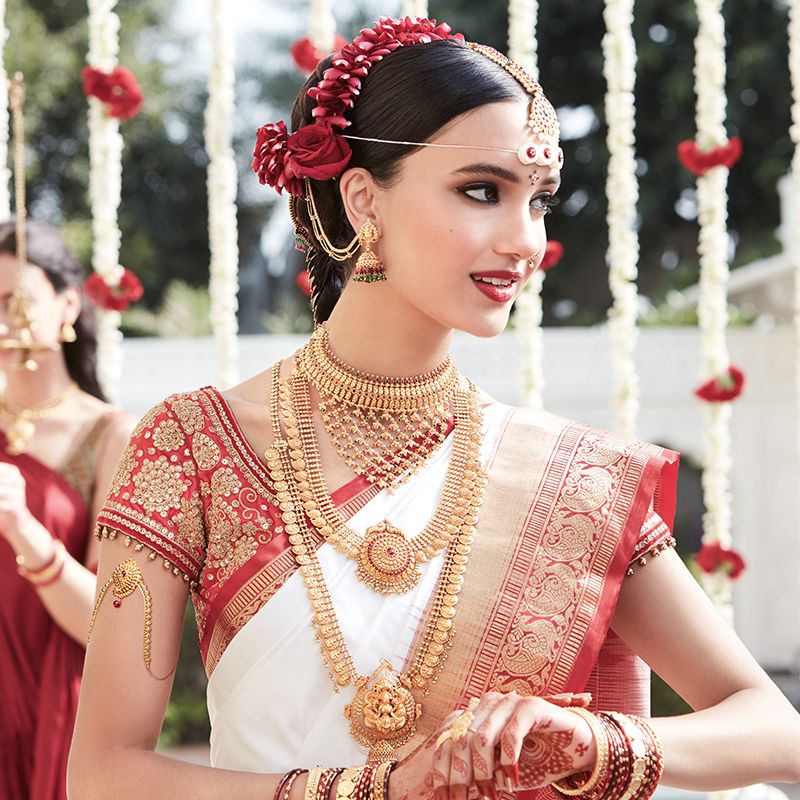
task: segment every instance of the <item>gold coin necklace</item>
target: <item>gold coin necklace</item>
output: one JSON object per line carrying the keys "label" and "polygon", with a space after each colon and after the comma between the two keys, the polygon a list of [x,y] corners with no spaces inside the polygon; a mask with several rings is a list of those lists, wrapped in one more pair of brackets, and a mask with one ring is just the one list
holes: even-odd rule
{"label": "gold coin necklace", "polygon": [[[466,389],[456,387],[453,393],[454,418],[453,449],[440,501],[432,518],[420,533],[409,539],[387,519],[369,527],[363,536],[348,526],[334,506],[324,479],[313,426],[309,382],[300,366],[303,361],[302,350],[297,369],[289,380],[291,387],[287,386],[298,406],[306,413],[299,414],[297,439],[305,464],[302,474],[296,475],[300,498],[310,521],[327,542],[357,563],[357,579],[381,594],[405,593],[418,584],[421,575],[420,565],[441,553],[459,529],[468,511],[471,488],[480,470],[479,451],[482,419],[475,388],[471,385]],[[383,402],[388,403],[389,395],[386,391]]]}
{"label": "gold coin necklace", "polygon": [[5,393],[0,395],[0,418],[10,423],[5,432],[8,444],[6,449],[10,455],[18,455],[26,452],[31,440],[35,434],[36,427],[35,422],[48,416],[56,410],[70,395],[78,390],[76,382],[70,382],[68,386],[60,393],[37,404],[26,407],[18,407],[12,404]]}
{"label": "gold coin necklace", "polygon": [[429,616],[409,669],[396,674],[388,661],[382,659],[372,674],[359,676],[341,629],[316,551],[316,543],[305,515],[301,491],[307,469],[299,430],[311,415],[310,405],[294,395],[295,380],[280,377],[280,364],[276,364],[272,372],[271,412],[275,440],[265,455],[291,547],[304,581],[313,612],[312,619],[322,656],[336,691],[353,683],[356,690],[355,698],[345,709],[352,739],[370,749],[370,761],[389,760],[414,734],[423,706],[414,695],[415,690],[424,698],[443,665],[452,642],[458,596],[462,587],[487,477],[480,465],[470,483],[466,512],[448,546]]}

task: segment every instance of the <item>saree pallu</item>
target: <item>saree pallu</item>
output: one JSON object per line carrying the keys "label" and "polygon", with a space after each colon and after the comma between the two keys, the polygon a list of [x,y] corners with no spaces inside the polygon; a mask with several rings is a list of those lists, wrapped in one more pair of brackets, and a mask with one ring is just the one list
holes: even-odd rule
{"label": "saree pallu", "polygon": [[[454,642],[440,675],[425,699],[416,737],[399,754],[407,753],[438,727],[443,717],[470,697],[491,690],[531,695],[580,690],[592,683],[605,702],[643,704],[645,669],[608,630],[623,577],[644,535],[650,548],[668,536],[674,507],[677,455],[656,446],[621,438],[541,412],[524,411],[493,403],[485,407],[481,459],[490,477],[456,617]],[[115,477],[107,504],[98,519],[101,534],[122,535],[147,546],[190,585],[198,621],[200,648],[209,678],[208,701],[212,724],[212,763],[221,768],[281,773],[295,766],[362,764],[368,753],[351,739],[342,709],[353,697],[353,686],[335,694],[310,623],[311,611],[276,505],[285,486],[272,482],[264,464],[245,439],[222,395],[207,387],[194,393],[173,396],[152,410],[140,423]],[[423,565],[421,582],[406,595],[380,596],[357,581],[353,562],[320,540],[317,551],[357,672],[370,675],[383,657],[398,671],[411,662],[444,559],[441,555]],[[357,532],[386,518],[411,537],[425,527],[439,501],[451,451],[450,436],[417,475],[390,495],[356,479],[333,494],[334,504]]]}
{"label": "saree pallu", "polygon": [[[10,800],[66,800],[66,765],[76,711],[85,650],[58,627],[41,602],[33,586],[17,574],[14,552],[4,538],[0,537],[0,697],[3,701],[0,716],[0,797]],[[80,561],[84,560],[90,523],[87,497],[65,475],[81,475],[91,443],[85,440],[79,444],[62,475],[28,454],[12,455],[7,454],[5,436],[0,432],[0,459],[17,467],[25,478],[28,508],[53,537],[62,541],[70,555]]]}

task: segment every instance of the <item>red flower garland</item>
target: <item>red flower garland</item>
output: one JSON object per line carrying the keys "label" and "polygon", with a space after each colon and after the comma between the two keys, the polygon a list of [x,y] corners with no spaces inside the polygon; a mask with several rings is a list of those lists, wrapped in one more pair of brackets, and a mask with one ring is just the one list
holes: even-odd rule
{"label": "red flower garland", "polygon": [[[309,74],[315,71],[319,62],[329,54],[329,53],[318,50],[309,37],[302,37],[295,42],[290,49],[290,53],[295,64],[301,71]],[[333,48],[332,52],[340,50],[347,45],[347,41],[341,36],[337,34],[334,38]]]}
{"label": "red flower garland", "polygon": [[384,17],[372,28],[364,30],[350,43],[341,48],[317,85],[308,89],[308,96],[317,101],[312,113],[316,121],[289,135],[284,121],[259,127],[251,166],[262,184],[267,184],[281,193],[284,188],[292,195],[303,196],[305,179],[326,180],[340,174],[349,162],[351,151],[348,143],[334,129],[344,129],[350,124],[343,115],[354,105],[354,99],[360,92],[362,80],[373,65],[401,46],[447,39],[463,40],[462,34],[451,34],[449,25],[437,25],[435,20],[413,18],[395,19]]}
{"label": "red flower garland", "polygon": [[745,375],[740,369],[731,365],[723,376],[707,381],[694,391],[694,395],[707,402],[729,402],[735,399],[742,393],[745,383]]}
{"label": "red flower garland", "polygon": [[136,274],[129,269],[125,269],[117,287],[110,287],[102,276],[95,272],[88,276],[84,283],[84,292],[98,307],[110,311],[123,311],[133,302],[137,301],[143,296],[144,290],[142,285]]}
{"label": "red flower garland", "polygon": [[88,66],[82,70],[83,88],[84,94],[88,97],[94,97],[107,105],[109,115],[119,119],[127,119],[136,115],[142,107],[143,101],[143,94],[134,74],[124,67],[120,66],[115,67],[110,74]]}
{"label": "red flower garland", "polygon": [[546,246],[545,252],[542,261],[539,266],[539,269],[545,272],[556,266],[560,261],[564,254],[564,248],[563,244],[555,240],[548,240]]}
{"label": "red flower garland", "polygon": [[678,157],[684,167],[694,175],[701,176],[716,166],[723,166],[730,168],[740,159],[742,152],[742,145],[740,137],[733,137],[726,144],[708,151],[701,151],[693,140],[682,141],[677,148]]}
{"label": "red flower garland", "polygon": [[735,550],[723,547],[718,541],[707,544],[703,544],[700,550],[695,556],[695,560],[699,568],[707,574],[714,574],[718,572],[726,572],[731,580],[737,580],[746,569],[746,563],[741,555]]}

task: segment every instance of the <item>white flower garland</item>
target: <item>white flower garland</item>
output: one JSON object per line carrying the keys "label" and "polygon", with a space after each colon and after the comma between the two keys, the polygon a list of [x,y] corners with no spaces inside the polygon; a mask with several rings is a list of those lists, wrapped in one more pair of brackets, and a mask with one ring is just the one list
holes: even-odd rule
{"label": "white flower garland", "polygon": [[[517,329],[523,345],[523,365],[522,369],[523,401],[525,405],[539,409],[543,403],[544,374],[543,367],[543,333],[541,327],[543,316],[542,293],[544,271],[537,271],[531,277],[517,301],[515,308]],[[533,78],[538,80],[536,27],[538,15],[538,0],[509,0],[508,54],[511,59],[521,65]]]}
{"label": "white flower garland", "polygon": [[5,24],[6,4],[5,0],[0,0],[0,221],[8,220],[11,215],[10,184],[11,178],[11,172],[8,166],[9,118],[8,96],[9,92],[9,83],[2,56],[9,36],[9,32]]}
{"label": "white flower garland", "polygon": [[[119,130],[119,121],[108,114],[100,101],[89,97],[90,202],[92,213],[93,250],[92,267],[112,287],[118,285],[124,269],[119,265],[120,234],[117,213],[121,197],[121,159],[123,143]],[[113,11],[117,0],[89,0],[89,49],[87,60],[89,66],[108,73],[117,66],[119,19]],[[119,329],[121,317],[120,312],[98,310],[98,378],[108,397],[116,402],[122,375],[122,336]]]}
{"label": "white flower garland", "polygon": [[[791,125],[790,134],[795,147],[792,163],[792,175],[794,190],[794,195],[792,207],[796,215],[800,216],[800,0],[789,0],[789,67],[792,89]],[[789,226],[791,239],[790,246],[794,255],[796,267],[795,274],[794,313],[795,348],[795,369],[797,412],[795,417],[800,422],[800,218]],[[798,423],[797,454],[800,462],[800,423]]]}
{"label": "white flower garland", "polygon": [[332,12],[332,0],[312,0],[309,14],[308,35],[317,50],[326,54],[331,52],[336,32],[335,19]]}
{"label": "white flower garland", "polygon": [[428,4],[427,0],[404,0],[403,4],[402,13],[403,17],[407,16],[423,18],[428,18]]}
{"label": "white flower garland", "polygon": [[[727,293],[728,274],[727,195],[728,168],[715,167],[697,179],[697,196],[700,227],[698,249],[700,265],[700,290],[698,310],[702,357],[702,380],[716,379],[725,374],[730,366],[726,337],[728,320]],[[724,19],[722,15],[722,0],[696,0],[698,27],[694,72],[697,101],[696,113],[697,143],[703,151],[726,144],[725,118],[726,108],[725,79],[726,72]],[[705,462],[702,482],[705,506],[703,544],[718,543],[727,548],[732,544],[730,477],[731,462],[730,402],[706,403],[704,432]],[[722,613],[732,621],[733,613],[731,583],[726,576],[704,574],[704,586]]]}
{"label": "white flower garland", "polygon": [[237,193],[237,172],[232,143],[232,122],[234,107],[234,75],[231,15],[225,13],[223,0],[211,0],[212,24],[212,59],[208,84],[208,102],[205,114],[205,144],[209,157],[207,184],[209,204],[210,283],[211,319],[216,355],[216,381],[220,387],[226,388],[236,383],[238,367],[237,313],[238,271],[238,233],[236,199]]}
{"label": "white flower garland", "polygon": [[637,287],[639,246],[636,225],[638,190],[635,149],[635,101],[634,94],[636,58],[635,43],[632,32],[633,16],[633,0],[605,0],[604,18],[607,31],[603,39],[604,73],[607,84],[605,110],[608,129],[607,142],[610,154],[606,187],[607,200],[609,283],[613,301],[608,320],[614,381],[614,402],[617,430],[627,435],[634,434],[639,405],[639,385],[634,356],[638,336],[637,321]]}

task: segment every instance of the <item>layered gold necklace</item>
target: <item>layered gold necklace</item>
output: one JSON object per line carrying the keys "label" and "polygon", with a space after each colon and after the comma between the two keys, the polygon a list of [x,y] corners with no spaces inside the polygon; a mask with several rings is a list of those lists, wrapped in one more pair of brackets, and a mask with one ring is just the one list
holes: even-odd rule
{"label": "layered gold necklace", "polygon": [[[337,691],[353,683],[356,689],[354,700],[344,709],[353,739],[370,749],[370,760],[389,760],[414,734],[422,708],[413,691],[426,695],[430,684],[441,669],[452,641],[458,596],[462,587],[487,477],[476,459],[461,471],[463,480],[450,511],[452,528],[443,567],[435,592],[430,614],[409,670],[396,674],[387,660],[381,660],[372,674],[359,676],[341,629],[316,551],[316,543],[307,520],[325,535],[321,512],[312,500],[324,486],[315,445],[309,453],[308,446],[313,442],[313,422],[307,378],[298,369],[288,378],[280,378],[280,363],[272,370],[271,412],[275,441],[265,454],[274,483],[287,535],[304,581],[313,612],[312,619],[325,663]],[[455,395],[457,432],[460,418],[472,421],[474,436],[479,437],[481,418],[475,387],[470,384],[466,390],[457,389]]]}
{"label": "layered gold necklace", "polygon": [[[298,438],[306,466],[298,481],[299,496],[310,520],[327,542],[356,562],[358,579],[379,593],[388,594],[409,592],[420,580],[420,565],[441,553],[459,529],[467,512],[470,489],[480,470],[479,458],[481,415],[474,387],[459,388],[457,370],[450,359],[435,371],[419,378],[394,379],[360,373],[335,360],[326,345],[327,335],[323,327],[297,355],[296,370],[285,389],[297,410]],[[351,407],[350,418],[358,413],[392,418],[394,414],[408,415],[409,420],[424,416],[423,410],[433,402],[452,405],[454,412],[453,450],[440,502],[431,520],[419,534],[409,539],[387,519],[368,528],[363,536],[348,526],[334,506],[323,476],[311,412],[310,382],[315,386],[326,409]],[[393,439],[388,439],[377,458],[390,459]],[[407,449],[407,441],[416,439],[413,426],[402,440],[401,449]],[[423,450],[414,462],[421,464],[427,455]]]}
{"label": "layered gold necklace", "polygon": [[35,423],[51,414],[73,393],[78,390],[77,383],[71,382],[61,393],[29,407],[17,406],[11,402],[5,393],[0,394],[0,419],[9,423],[5,431],[8,444],[6,449],[10,455],[18,455],[26,451],[31,440],[35,434],[36,427]]}

